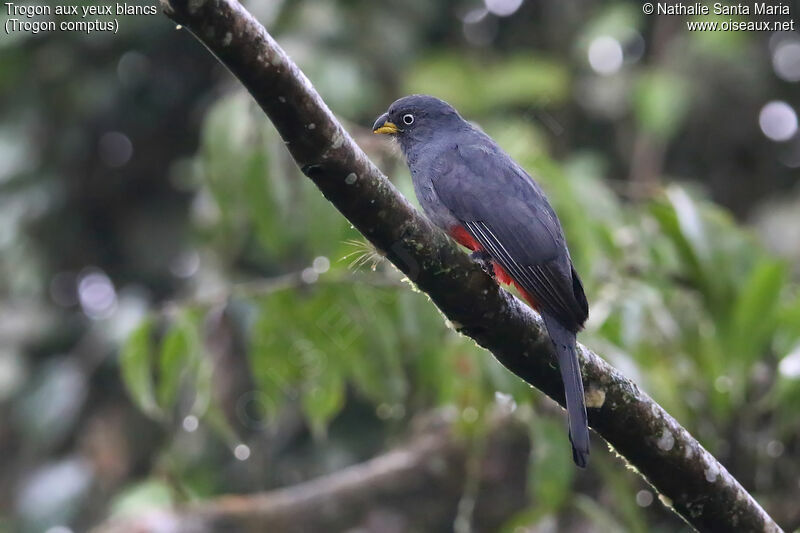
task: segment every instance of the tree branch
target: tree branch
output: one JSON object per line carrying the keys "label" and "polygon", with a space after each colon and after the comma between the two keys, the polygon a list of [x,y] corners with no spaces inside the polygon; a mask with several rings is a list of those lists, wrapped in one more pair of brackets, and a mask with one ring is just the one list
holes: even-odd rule
{"label": "tree branch", "polygon": [[[266,31],[236,0],[161,0],[167,15],[194,33],[247,88],[276,127],[300,168],[318,187],[327,199],[368,239],[429,296],[461,333],[469,336],[492,353],[507,368],[563,405],[563,389],[548,339],[539,316],[492,281],[459,247],[416,211],[371,162],[334,117],[310,82]],[[781,531],[776,524],[730,474],[684,428],[633,383],[584,346],[579,348],[591,427],[602,436],[662,494],[662,499],[690,524],[701,531]]]}
{"label": "tree branch", "polygon": [[[451,528],[469,471],[470,454],[465,443],[442,418],[435,416],[428,419],[425,429],[409,442],[368,461],[345,468],[326,476],[286,488],[258,494],[239,496],[226,496],[173,510],[157,510],[112,521],[98,528],[94,533],[140,533],[154,531],[174,533],[210,533],[234,531],[245,533],[308,533],[322,531],[383,531],[387,521],[403,526],[392,531],[444,531]],[[520,464],[525,464],[531,448],[527,430],[519,421],[507,416],[499,416],[491,425],[486,453],[480,456],[480,469],[474,518],[476,531],[494,531],[526,505],[524,496],[527,474]],[[369,527],[372,522],[380,522],[381,527]]]}

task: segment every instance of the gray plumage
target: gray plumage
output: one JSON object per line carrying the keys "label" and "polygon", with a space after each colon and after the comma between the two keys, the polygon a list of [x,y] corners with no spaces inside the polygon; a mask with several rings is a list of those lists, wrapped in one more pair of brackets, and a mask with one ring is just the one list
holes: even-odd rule
{"label": "gray plumage", "polygon": [[559,220],[538,184],[488,136],[465,120],[446,102],[427,95],[414,95],[398,99],[375,123],[375,131],[388,122],[396,126],[392,131],[406,157],[418,200],[431,221],[452,235],[457,228],[463,228],[497,264],[503,267],[542,316],[556,351],[564,384],[574,461],[581,467],[587,466],[589,451],[589,439],[582,381],[576,350],[576,332],[581,329],[588,315],[588,306],[581,282],[573,266]]}

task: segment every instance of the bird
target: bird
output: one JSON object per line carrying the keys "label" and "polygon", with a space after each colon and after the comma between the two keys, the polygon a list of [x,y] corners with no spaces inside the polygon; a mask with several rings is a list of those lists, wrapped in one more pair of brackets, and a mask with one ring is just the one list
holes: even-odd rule
{"label": "bird", "polygon": [[426,217],[469,251],[500,284],[513,285],[528,304],[540,314],[553,345],[564,387],[573,460],[578,467],[585,468],[588,464],[590,443],[583,387],[575,335],[584,327],[589,310],[582,283],[574,267],[559,219],[537,182],[491,138],[477,127],[463,118],[449,103],[432,96],[415,94],[398,99],[374,122],[373,133],[390,135],[397,141],[409,167],[415,193]]}

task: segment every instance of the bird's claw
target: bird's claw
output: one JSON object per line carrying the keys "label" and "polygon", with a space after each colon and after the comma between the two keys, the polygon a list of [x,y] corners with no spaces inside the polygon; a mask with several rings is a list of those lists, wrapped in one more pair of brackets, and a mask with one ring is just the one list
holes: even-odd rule
{"label": "bird's claw", "polygon": [[470,258],[478,263],[480,266],[490,277],[495,278],[495,274],[493,265],[491,257],[488,253],[482,250],[478,250],[471,253]]}

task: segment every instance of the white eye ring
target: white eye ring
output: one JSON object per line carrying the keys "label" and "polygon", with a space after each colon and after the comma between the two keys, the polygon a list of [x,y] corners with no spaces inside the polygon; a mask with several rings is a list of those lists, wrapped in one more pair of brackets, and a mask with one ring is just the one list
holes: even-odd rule
{"label": "white eye ring", "polygon": [[405,114],[402,118],[402,120],[405,125],[409,125],[413,124],[414,120],[414,116],[411,114]]}

